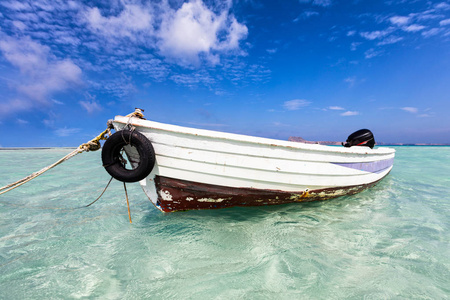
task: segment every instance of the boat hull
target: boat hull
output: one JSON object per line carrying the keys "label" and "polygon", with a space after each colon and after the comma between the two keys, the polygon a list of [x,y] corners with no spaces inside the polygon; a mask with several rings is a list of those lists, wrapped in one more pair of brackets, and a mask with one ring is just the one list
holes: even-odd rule
{"label": "boat hull", "polygon": [[298,202],[306,202],[324,200],[339,197],[345,195],[352,195],[360,192],[376,184],[379,181],[355,186],[338,187],[326,188],[314,190],[307,190],[295,192],[289,192],[278,190],[269,190],[249,188],[240,188],[221,186],[171,178],[156,176],[154,180],[158,194],[157,206],[164,212],[168,212],[184,210],[215,209],[238,206],[240,207],[284,204]]}
{"label": "boat hull", "polygon": [[[389,173],[392,168],[395,150],[387,148],[371,149],[367,147],[353,147],[349,148],[314,145],[283,141],[170,125],[133,118],[117,116],[113,123],[117,131],[130,124],[151,141],[156,155],[156,164],[149,176],[140,182],[144,191],[159,210],[166,212],[195,209],[211,209],[238,206],[252,206],[323,200],[357,193],[375,184]],[[137,152],[124,148],[131,161],[138,161]]]}

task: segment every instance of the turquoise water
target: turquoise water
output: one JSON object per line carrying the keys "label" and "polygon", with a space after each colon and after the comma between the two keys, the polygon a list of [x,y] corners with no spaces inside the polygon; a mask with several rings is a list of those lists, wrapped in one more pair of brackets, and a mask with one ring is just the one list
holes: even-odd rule
{"label": "turquoise water", "polygon": [[[152,205],[137,184],[127,184],[133,223],[129,223],[122,182],[113,181],[103,198],[89,208],[75,209],[92,201],[101,193],[109,178],[101,166],[99,152],[81,154],[19,188],[0,197],[0,299],[293,299],[448,299],[450,295],[450,147],[398,147],[393,171],[378,186],[357,195],[321,202],[253,208],[236,208],[208,211],[195,211],[163,214]],[[0,150],[0,186],[13,182],[56,161],[71,150],[65,149],[46,150]]]}

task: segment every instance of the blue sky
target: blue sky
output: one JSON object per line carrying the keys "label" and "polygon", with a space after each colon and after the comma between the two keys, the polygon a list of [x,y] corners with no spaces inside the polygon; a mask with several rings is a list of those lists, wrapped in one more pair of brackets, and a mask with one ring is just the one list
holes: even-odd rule
{"label": "blue sky", "polygon": [[209,1],[205,0],[177,1],[70,1],[40,0],[26,1],[0,0],[0,146],[5,147],[34,146],[76,146],[90,139],[105,128],[107,120],[133,111],[135,107],[143,108],[148,119],[173,124],[281,139],[298,136],[311,140],[345,140],[350,133],[361,128],[371,128],[377,141],[413,143],[450,143],[450,1],[291,0],[277,1]]}

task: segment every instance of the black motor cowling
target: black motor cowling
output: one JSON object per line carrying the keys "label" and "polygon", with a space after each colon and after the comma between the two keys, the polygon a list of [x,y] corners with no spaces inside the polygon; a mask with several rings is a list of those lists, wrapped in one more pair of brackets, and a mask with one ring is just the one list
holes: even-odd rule
{"label": "black motor cowling", "polygon": [[361,129],[349,135],[349,136],[346,142],[341,144],[345,147],[358,146],[365,146],[369,147],[373,149],[373,148],[375,144],[375,140],[373,134],[370,130],[366,129]]}

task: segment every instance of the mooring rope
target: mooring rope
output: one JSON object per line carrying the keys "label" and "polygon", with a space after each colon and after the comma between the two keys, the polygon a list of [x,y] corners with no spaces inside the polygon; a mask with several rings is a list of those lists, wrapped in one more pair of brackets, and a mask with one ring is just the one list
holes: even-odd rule
{"label": "mooring rope", "polygon": [[113,178],[112,176],[99,196],[93,201],[87,205],[84,205],[79,207],[71,208],[51,207],[32,206],[20,205],[19,204],[0,201],[0,203],[10,206],[17,207],[26,207],[36,209],[49,209],[67,211],[72,211],[78,209],[86,208],[92,205],[96,202],[103,196],[110,184]]}
{"label": "mooring rope", "polygon": [[100,199],[106,191],[110,184],[113,178],[112,176],[104,189],[100,195],[93,201],[89,204],[78,208],[85,208],[90,206]]}
{"label": "mooring rope", "polygon": [[100,140],[105,140],[112,134],[109,127],[96,137],[86,143],[82,144],[76,149],[71,152],[56,162],[50,165],[15,182],[7,185],[0,188],[0,195],[8,192],[24,184],[41,175],[47,171],[66,161],[80,153],[84,152],[93,151],[98,151],[101,147]]}
{"label": "mooring rope", "polygon": [[129,203],[128,195],[126,185],[124,181],[123,183],[126,199],[128,211],[128,214],[130,223],[132,223],[130,208]]}

